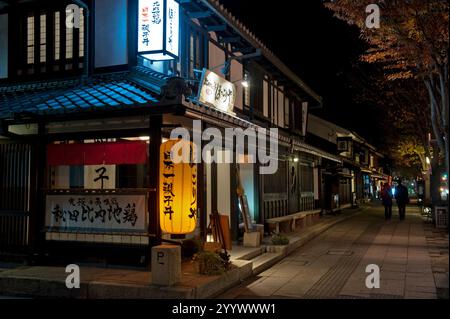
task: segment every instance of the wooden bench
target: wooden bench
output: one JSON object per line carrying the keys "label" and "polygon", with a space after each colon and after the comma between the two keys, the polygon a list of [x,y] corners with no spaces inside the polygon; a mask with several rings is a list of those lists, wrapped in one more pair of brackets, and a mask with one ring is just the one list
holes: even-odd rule
{"label": "wooden bench", "polygon": [[[287,223],[289,231],[295,231],[296,227],[299,226],[303,227],[311,225],[315,221],[319,219],[321,210],[313,210],[311,211],[305,211],[292,214],[280,217],[266,219],[266,223],[270,225],[274,225],[276,233],[280,233],[280,224]],[[297,225],[299,220],[301,222]]]}

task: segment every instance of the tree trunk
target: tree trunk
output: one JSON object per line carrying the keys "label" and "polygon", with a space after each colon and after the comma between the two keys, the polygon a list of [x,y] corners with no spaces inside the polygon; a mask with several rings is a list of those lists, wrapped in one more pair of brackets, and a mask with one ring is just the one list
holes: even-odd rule
{"label": "tree trunk", "polygon": [[[446,72],[439,72],[439,81],[434,81],[433,75],[430,73],[430,78],[424,80],[430,98],[431,110],[431,121],[434,135],[436,139],[438,147],[433,157],[432,164],[431,189],[432,200],[434,204],[441,202],[441,198],[439,193],[440,183],[440,177],[443,172],[449,172],[449,152],[448,129],[448,88],[445,84],[449,81],[445,80],[447,76]],[[440,154],[444,159],[444,165],[439,165],[439,158]]]}
{"label": "tree trunk", "polygon": [[435,156],[432,160],[432,173],[430,177],[430,188],[431,201],[434,206],[439,204],[441,202],[440,191],[439,192],[440,184],[440,175],[442,171],[442,167],[443,166],[439,165],[439,161],[437,157]]}

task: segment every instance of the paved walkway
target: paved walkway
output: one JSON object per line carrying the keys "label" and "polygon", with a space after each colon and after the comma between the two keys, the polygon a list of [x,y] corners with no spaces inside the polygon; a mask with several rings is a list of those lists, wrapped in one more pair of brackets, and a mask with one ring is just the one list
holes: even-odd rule
{"label": "paved walkway", "polygon": [[[424,224],[417,207],[408,207],[406,220],[402,222],[397,220],[396,207],[392,221],[385,222],[383,208],[379,206],[372,206],[371,208],[346,221],[334,226],[288,256],[268,270],[219,296],[219,298],[390,298],[394,299],[401,298],[437,298],[437,290],[428,246],[424,230]],[[378,265],[380,269],[380,288],[368,289],[365,284],[368,275],[365,271],[368,264]],[[447,260],[447,277],[448,275],[448,258]]]}

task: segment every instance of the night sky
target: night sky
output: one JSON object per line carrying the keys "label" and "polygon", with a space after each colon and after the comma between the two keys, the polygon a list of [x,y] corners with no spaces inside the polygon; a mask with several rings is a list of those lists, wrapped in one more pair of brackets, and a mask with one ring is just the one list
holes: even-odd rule
{"label": "night sky", "polygon": [[298,1],[282,0],[272,2],[249,0],[220,0],[242,23],[248,27],[288,66],[295,72],[316,92],[324,98],[324,109],[312,112],[343,127],[353,130],[375,145],[379,145],[378,120],[381,113],[374,107],[367,103],[358,104],[354,98],[360,89],[355,88],[354,84],[359,82],[360,70],[358,58],[364,50],[364,44],[359,38],[358,30],[333,17],[332,13],[324,7],[321,0],[302,0]]}

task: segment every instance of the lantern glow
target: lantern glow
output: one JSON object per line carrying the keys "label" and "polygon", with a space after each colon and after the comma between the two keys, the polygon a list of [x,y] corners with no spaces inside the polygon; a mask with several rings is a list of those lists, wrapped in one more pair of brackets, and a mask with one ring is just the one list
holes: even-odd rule
{"label": "lantern glow", "polygon": [[179,54],[179,3],[174,0],[139,0],[138,17],[138,53],[149,60],[156,61],[160,61],[176,59]]}
{"label": "lantern glow", "polygon": [[[195,155],[194,144],[188,141],[180,140],[169,140],[160,145],[160,178],[159,182],[160,194],[160,226],[163,231],[172,234],[186,234],[194,231],[197,223],[197,167],[193,160],[193,153]],[[185,147],[189,147],[192,155],[189,162],[174,163],[173,146],[180,142]]]}

